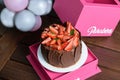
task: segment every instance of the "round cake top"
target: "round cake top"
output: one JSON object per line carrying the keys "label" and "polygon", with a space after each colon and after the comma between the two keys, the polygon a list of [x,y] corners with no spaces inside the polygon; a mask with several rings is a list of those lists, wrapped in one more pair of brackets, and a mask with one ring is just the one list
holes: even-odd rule
{"label": "round cake top", "polygon": [[74,28],[70,22],[65,22],[65,24],[64,25],[54,24],[51,25],[47,28],[45,28],[41,35],[41,38],[44,40],[40,43],[47,46],[53,49],[60,50],[70,51],[78,46],[79,42],[79,40],[80,36],[78,35],[80,35],[78,31]]}

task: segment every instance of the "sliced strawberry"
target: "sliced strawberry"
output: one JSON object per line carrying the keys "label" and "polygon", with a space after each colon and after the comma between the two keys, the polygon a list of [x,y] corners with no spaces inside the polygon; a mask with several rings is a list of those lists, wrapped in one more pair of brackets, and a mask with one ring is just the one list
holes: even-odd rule
{"label": "sliced strawberry", "polygon": [[73,28],[72,24],[69,22],[67,22],[67,32],[70,33],[70,32]]}
{"label": "sliced strawberry", "polygon": [[42,44],[46,44],[50,42],[51,40],[51,38],[50,37],[46,38],[43,42],[42,40]]}
{"label": "sliced strawberry", "polygon": [[73,43],[74,47],[77,47],[79,43],[79,38],[78,37],[74,37]]}
{"label": "sliced strawberry", "polygon": [[54,39],[53,40],[52,39],[50,43],[51,45],[56,44],[56,40]]}
{"label": "sliced strawberry", "polygon": [[64,35],[58,35],[56,36],[60,39],[63,39]]}
{"label": "sliced strawberry", "polygon": [[65,42],[71,38],[72,36],[71,36],[66,35],[62,38],[63,42]]}
{"label": "sliced strawberry", "polygon": [[65,31],[65,27],[61,26],[60,25],[60,29],[63,31]]}
{"label": "sliced strawberry", "polygon": [[49,46],[54,49],[58,49],[58,45],[56,44],[51,45]]}
{"label": "sliced strawberry", "polygon": [[52,33],[57,34],[58,34],[58,32],[54,27],[50,26],[49,28]]}
{"label": "sliced strawberry", "polygon": [[49,46],[50,46],[50,42],[49,42],[44,45]]}
{"label": "sliced strawberry", "polygon": [[65,27],[61,26],[59,28],[59,34],[62,34],[63,36],[65,29]]}
{"label": "sliced strawberry", "polygon": [[41,35],[41,38],[45,38],[49,36],[47,36],[47,31],[43,31]]}
{"label": "sliced strawberry", "polygon": [[57,29],[55,30],[58,30],[60,28],[57,26],[53,28]]}
{"label": "sliced strawberry", "polygon": [[76,29],[74,33],[76,37],[79,37],[79,33]]}
{"label": "sliced strawberry", "polygon": [[72,30],[73,29],[74,29],[73,25],[69,22],[68,22]]}
{"label": "sliced strawberry", "polygon": [[56,38],[56,35],[50,32],[48,32],[47,35],[52,38]]}
{"label": "sliced strawberry", "polygon": [[49,29],[50,28],[45,28],[45,32],[46,30],[48,33]]}
{"label": "sliced strawberry", "polygon": [[69,42],[70,42],[74,40],[74,38],[72,37],[68,40],[66,41]]}
{"label": "sliced strawberry", "polygon": [[58,45],[58,48],[56,49],[61,50],[63,49],[61,45]]}
{"label": "sliced strawberry", "polygon": [[58,46],[59,44],[60,46],[62,42],[59,38],[57,41]]}
{"label": "sliced strawberry", "polygon": [[59,24],[54,24],[51,26],[55,27],[59,27]]}
{"label": "sliced strawberry", "polygon": [[68,44],[68,42],[65,42],[61,44],[61,48],[64,49]]}
{"label": "sliced strawberry", "polygon": [[42,33],[41,36],[41,38],[46,38],[47,36],[47,34],[46,33]]}
{"label": "sliced strawberry", "polygon": [[66,51],[71,51],[73,47],[73,41],[69,42],[69,43],[65,48]]}
{"label": "sliced strawberry", "polygon": [[67,30],[66,30],[69,34],[71,30],[71,29],[70,25],[67,23]]}

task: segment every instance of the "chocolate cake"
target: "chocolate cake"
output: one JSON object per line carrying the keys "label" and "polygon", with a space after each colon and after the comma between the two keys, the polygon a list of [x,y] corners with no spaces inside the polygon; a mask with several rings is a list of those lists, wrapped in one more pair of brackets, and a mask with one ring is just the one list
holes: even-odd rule
{"label": "chocolate cake", "polygon": [[44,40],[41,43],[41,48],[42,54],[45,60],[50,64],[57,67],[63,67],[61,68],[68,67],[75,64],[79,59],[81,54],[81,42],[80,33],[72,26],[70,22],[66,22],[64,25],[54,24],[51,25],[42,32],[41,37]]}

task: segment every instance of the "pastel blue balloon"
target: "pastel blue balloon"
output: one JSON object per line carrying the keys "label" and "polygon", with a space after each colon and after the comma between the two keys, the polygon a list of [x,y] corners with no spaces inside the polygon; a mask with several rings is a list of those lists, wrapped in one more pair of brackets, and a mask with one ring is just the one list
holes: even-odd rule
{"label": "pastel blue balloon", "polygon": [[34,26],[36,22],[36,18],[34,14],[28,10],[24,10],[18,13],[17,14],[15,18],[15,24],[17,29],[24,32],[31,31]]}
{"label": "pastel blue balloon", "polygon": [[52,5],[52,0],[30,0],[28,7],[28,9],[34,13],[34,14],[39,15],[43,15],[47,14],[51,11]]}
{"label": "pastel blue balloon", "polygon": [[10,28],[14,27],[14,20],[15,12],[13,12],[9,10],[6,8],[4,8],[1,12],[0,17],[1,23],[6,27]]}

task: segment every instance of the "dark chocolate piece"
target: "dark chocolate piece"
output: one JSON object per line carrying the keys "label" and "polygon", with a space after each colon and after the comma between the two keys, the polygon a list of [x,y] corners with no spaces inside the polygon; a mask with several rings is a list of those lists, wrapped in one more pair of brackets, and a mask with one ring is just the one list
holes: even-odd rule
{"label": "dark chocolate piece", "polygon": [[81,45],[80,42],[78,47],[76,47],[74,57],[75,55],[75,62],[77,62],[79,60],[81,52]]}
{"label": "dark chocolate piece", "polygon": [[60,63],[60,53],[58,53],[54,50],[50,50],[48,55],[48,59],[49,63],[55,66],[58,66]]}
{"label": "dark chocolate piece", "polygon": [[63,53],[63,55],[61,57],[61,62],[64,68],[65,67],[75,64],[73,63],[75,63],[74,58],[74,54],[73,56],[71,51],[69,52]]}

